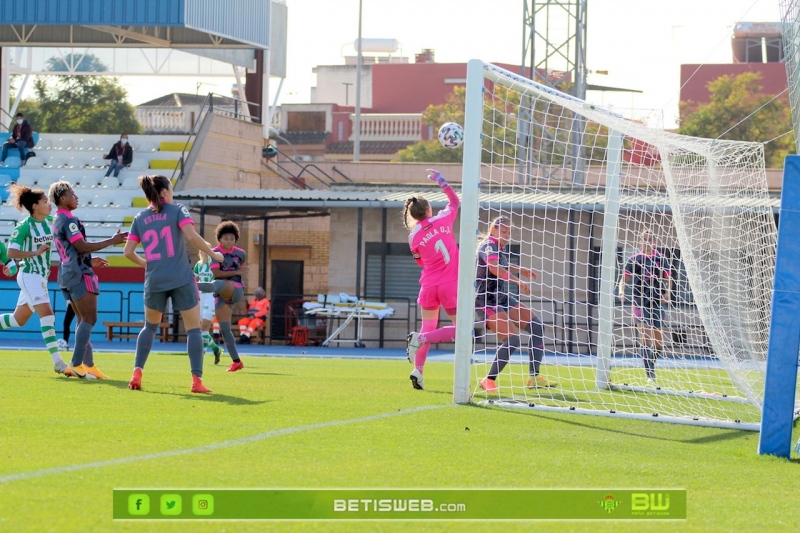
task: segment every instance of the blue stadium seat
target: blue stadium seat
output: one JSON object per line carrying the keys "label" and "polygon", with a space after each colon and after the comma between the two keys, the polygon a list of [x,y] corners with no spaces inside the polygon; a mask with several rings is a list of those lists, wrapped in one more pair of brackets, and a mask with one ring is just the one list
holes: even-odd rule
{"label": "blue stadium seat", "polygon": [[5,161],[5,166],[9,168],[20,168],[21,166],[21,161],[19,157],[19,156],[9,154],[6,160]]}

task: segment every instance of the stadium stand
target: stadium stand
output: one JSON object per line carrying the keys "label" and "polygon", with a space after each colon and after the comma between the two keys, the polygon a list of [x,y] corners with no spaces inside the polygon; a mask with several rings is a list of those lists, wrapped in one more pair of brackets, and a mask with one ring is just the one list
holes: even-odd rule
{"label": "stadium stand", "polygon": [[[110,237],[121,227],[127,229],[133,217],[147,204],[139,187],[138,176],[149,169],[151,161],[155,160],[162,173],[170,175],[186,145],[187,138],[183,135],[132,135],[129,140],[135,148],[133,164],[117,177],[103,178],[108,162],[101,157],[119,137],[115,135],[98,135],[45,133],[38,136],[34,150],[36,154],[21,169],[19,158],[8,157],[7,164],[0,167],[0,240],[7,240],[16,224],[24,215],[8,204],[8,184],[14,181],[48,191],[51,184],[60,180],[70,181],[79,199],[79,209],[76,213],[86,225],[88,239],[100,239]],[[113,246],[94,255],[112,260],[115,264],[133,266],[122,256],[123,246]],[[121,331],[128,327],[127,323],[113,326]]]}

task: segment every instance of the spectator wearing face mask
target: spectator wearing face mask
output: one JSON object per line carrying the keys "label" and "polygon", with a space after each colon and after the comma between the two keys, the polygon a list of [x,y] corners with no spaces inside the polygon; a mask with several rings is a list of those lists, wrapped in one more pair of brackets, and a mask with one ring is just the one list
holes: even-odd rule
{"label": "spectator wearing face mask", "polygon": [[0,163],[4,163],[7,157],[10,148],[15,148],[19,150],[21,163],[24,164],[28,150],[34,147],[33,135],[33,131],[31,126],[21,113],[17,113],[15,119],[15,124],[8,140],[3,144],[2,151],[2,157]]}
{"label": "spectator wearing face mask", "polygon": [[108,154],[102,158],[110,160],[110,163],[107,171],[104,176],[107,177],[114,171],[114,177],[118,177],[121,170],[131,164],[133,157],[133,150],[131,146],[128,142],[128,134],[122,134],[120,140],[112,146]]}

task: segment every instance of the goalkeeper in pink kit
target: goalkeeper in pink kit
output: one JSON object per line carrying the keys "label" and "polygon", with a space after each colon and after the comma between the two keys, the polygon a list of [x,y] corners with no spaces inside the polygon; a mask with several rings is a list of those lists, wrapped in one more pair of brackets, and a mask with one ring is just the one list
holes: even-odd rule
{"label": "goalkeeper in pink kit", "polygon": [[417,302],[421,309],[422,325],[420,332],[409,333],[407,352],[409,360],[415,367],[410,376],[413,387],[423,391],[423,369],[431,343],[452,342],[455,338],[455,326],[451,325],[437,329],[440,305],[454,323],[456,315],[458,258],[459,252],[454,235],[453,226],[460,203],[458,196],[438,171],[428,169],[430,179],[439,185],[449,200],[447,206],[434,216],[429,202],[425,198],[411,197],[404,203],[403,222],[410,232],[409,245],[415,261],[422,267],[420,282],[421,288]]}

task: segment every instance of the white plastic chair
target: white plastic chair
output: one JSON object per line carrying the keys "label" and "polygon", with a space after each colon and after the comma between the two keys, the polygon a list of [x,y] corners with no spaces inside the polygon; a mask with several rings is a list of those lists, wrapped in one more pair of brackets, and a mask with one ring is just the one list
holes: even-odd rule
{"label": "white plastic chair", "polygon": [[33,188],[36,183],[36,179],[34,176],[26,175],[21,175],[16,181],[18,184]]}
{"label": "white plastic chair", "polygon": [[94,150],[95,144],[93,140],[89,139],[82,139],[76,143],[73,148],[80,151],[89,151]]}
{"label": "white plastic chair", "polygon": [[149,160],[142,158],[134,158],[131,164],[128,168],[129,170],[138,172],[145,171],[149,169]]}
{"label": "white plastic chair", "polygon": [[49,150],[52,148],[53,144],[52,140],[45,138],[40,137],[38,142],[34,149],[35,150]]}
{"label": "white plastic chair", "polygon": [[117,177],[112,176],[108,176],[103,178],[98,187],[104,188],[108,188],[115,189],[119,187],[120,183]]}
{"label": "white plastic chair", "polygon": [[51,157],[47,159],[46,164],[47,168],[62,168],[66,167],[66,160],[62,157],[55,156],[57,157]]}
{"label": "white plastic chair", "polygon": [[86,167],[91,158],[84,154],[76,154],[71,157],[67,164],[68,168],[81,169]]}
{"label": "white plastic chair", "polygon": [[0,206],[0,220],[8,220],[17,221],[23,218],[23,214],[14,207],[8,204],[4,204]]}
{"label": "white plastic chair", "polygon": [[[120,194],[114,197],[112,207],[117,208],[128,208],[132,207],[134,195]],[[118,191],[121,193],[124,191]]]}
{"label": "white plastic chair", "polygon": [[140,185],[139,184],[138,176],[128,176],[121,182],[120,189],[131,190],[139,189]]}
{"label": "white plastic chair", "polygon": [[109,165],[109,161],[102,158],[102,156],[94,156],[88,161],[87,166],[94,168],[104,168]]}
{"label": "white plastic chair", "polygon": [[90,203],[92,207],[109,207],[111,204],[111,198],[108,194],[96,193],[90,198]]}
{"label": "white plastic chair", "polygon": [[91,175],[85,175],[79,179],[79,183],[82,188],[89,189],[87,188],[97,187],[101,180],[103,176]]}
{"label": "white plastic chair", "polygon": [[73,190],[78,198],[78,205],[81,207],[87,207],[94,195],[94,189],[85,189],[73,184]]}
{"label": "white plastic chair", "polygon": [[59,181],[59,179],[53,176],[42,176],[40,175],[37,180],[37,187],[41,188],[46,192],[48,191],[50,186],[57,181]]}
{"label": "white plastic chair", "polygon": [[142,152],[153,152],[159,150],[159,144],[153,141],[143,141],[139,146],[137,151]]}
{"label": "white plastic chair", "polygon": [[57,150],[64,150],[62,151],[72,150],[74,145],[73,141],[69,139],[60,139],[54,144],[53,148]]}
{"label": "white plastic chair", "polygon": [[29,169],[39,169],[43,168],[44,164],[43,158],[37,156],[33,156],[28,159],[26,163],[25,167]]}

